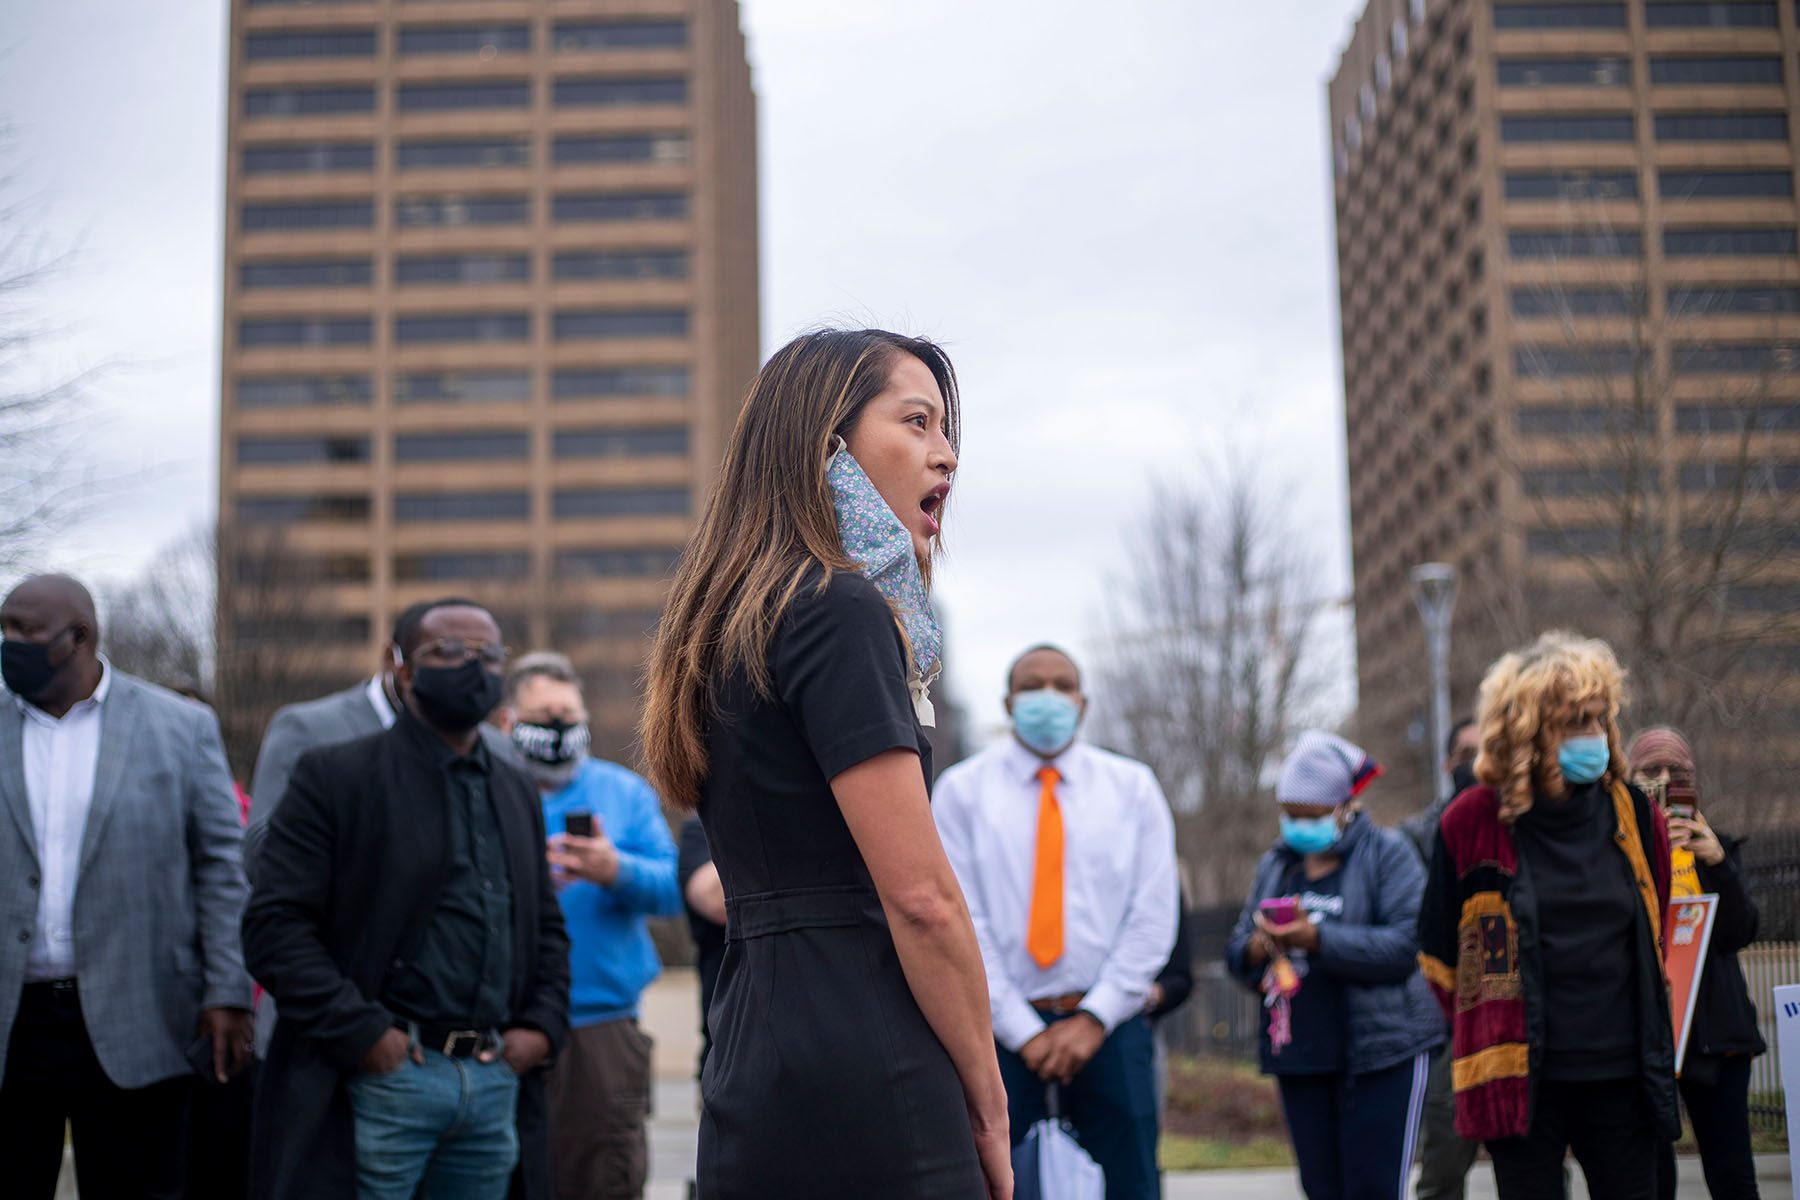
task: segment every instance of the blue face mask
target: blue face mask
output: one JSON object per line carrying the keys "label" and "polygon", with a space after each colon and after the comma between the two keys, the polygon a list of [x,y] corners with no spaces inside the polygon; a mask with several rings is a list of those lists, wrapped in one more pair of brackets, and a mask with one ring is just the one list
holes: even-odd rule
{"label": "blue face mask", "polygon": [[1607,739],[1603,734],[1565,739],[1558,752],[1559,767],[1566,781],[1578,785],[1589,784],[1601,778],[1610,763],[1610,753]]}
{"label": "blue face mask", "polygon": [[1279,816],[1280,837],[1291,849],[1300,854],[1321,854],[1331,849],[1341,837],[1336,814],[1312,818],[1297,818],[1283,814]]}
{"label": "blue face mask", "polygon": [[1052,756],[1064,749],[1073,741],[1081,716],[1080,707],[1072,697],[1054,689],[1046,688],[1018,694],[1013,697],[1012,716],[1015,733],[1026,746],[1043,756]]}

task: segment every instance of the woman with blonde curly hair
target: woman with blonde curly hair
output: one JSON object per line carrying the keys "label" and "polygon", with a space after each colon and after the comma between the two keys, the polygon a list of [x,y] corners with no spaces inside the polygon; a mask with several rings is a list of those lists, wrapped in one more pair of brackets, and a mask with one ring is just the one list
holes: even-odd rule
{"label": "woman with blonde curly hair", "polygon": [[1457,1132],[1487,1143],[1502,1200],[1564,1196],[1562,1162],[1572,1149],[1595,1200],[1651,1200],[1660,1143],[1678,1136],[1671,1023],[1663,972],[1663,919],[1670,893],[1670,849],[1664,816],[1628,781],[1618,726],[1625,674],[1605,642],[1550,632],[1492,665],[1480,689],[1478,785],[1459,796],[1440,820],[1420,921],[1421,966],[1451,1018]]}

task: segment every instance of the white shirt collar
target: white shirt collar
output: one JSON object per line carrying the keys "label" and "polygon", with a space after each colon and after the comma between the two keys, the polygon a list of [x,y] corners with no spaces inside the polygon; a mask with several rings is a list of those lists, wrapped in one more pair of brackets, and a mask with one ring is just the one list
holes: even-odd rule
{"label": "white shirt collar", "polygon": [[103,655],[98,655],[97,659],[101,668],[101,676],[93,691],[88,697],[76,702],[63,718],[55,718],[17,694],[13,694],[13,698],[23,714],[51,723],[55,723],[77,713],[87,711],[88,707],[97,708],[103,705],[109,693],[114,672],[108,659]]}
{"label": "white shirt collar", "polygon": [[365,693],[381,724],[384,729],[390,728],[396,723],[397,715],[387,694],[383,675],[379,674],[371,678],[365,688]]}
{"label": "white shirt collar", "polygon": [[1038,772],[1046,765],[1053,767],[1063,782],[1070,781],[1072,774],[1080,774],[1079,760],[1082,744],[1079,737],[1054,758],[1045,759],[1023,745],[1010,731],[1005,746],[1007,773],[1027,783],[1036,785]]}

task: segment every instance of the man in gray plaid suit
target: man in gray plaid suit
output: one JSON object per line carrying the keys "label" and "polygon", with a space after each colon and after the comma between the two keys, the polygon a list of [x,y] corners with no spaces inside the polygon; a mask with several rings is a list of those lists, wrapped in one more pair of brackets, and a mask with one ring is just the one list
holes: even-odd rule
{"label": "man in gray plaid suit", "polygon": [[0,1162],[5,1164],[8,1196],[51,1198],[62,1162],[65,1122],[72,1125],[78,1187],[84,1197],[175,1198],[182,1194],[187,1107],[196,1069],[222,1080],[249,1059],[251,990],[237,932],[247,892],[240,864],[241,827],[217,720],[210,709],[113,669],[98,653],[99,626],[90,593],[72,578],[43,575],[25,580],[0,605],[0,671],[9,693],[0,697]]}

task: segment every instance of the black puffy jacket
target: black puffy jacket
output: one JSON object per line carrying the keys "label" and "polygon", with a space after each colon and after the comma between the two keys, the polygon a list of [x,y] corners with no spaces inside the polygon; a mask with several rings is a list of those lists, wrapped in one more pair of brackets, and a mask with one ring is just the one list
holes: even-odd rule
{"label": "black puffy jacket", "polygon": [[1715,832],[1725,850],[1725,859],[1714,867],[1695,861],[1702,891],[1719,895],[1718,910],[1700,982],[1683,1074],[1705,1070],[1695,1056],[1760,1055],[1768,1049],[1758,1030],[1755,1010],[1737,959],[1738,952],[1755,940],[1760,915],[1744,881],[1738,854],[1744,840]]}

